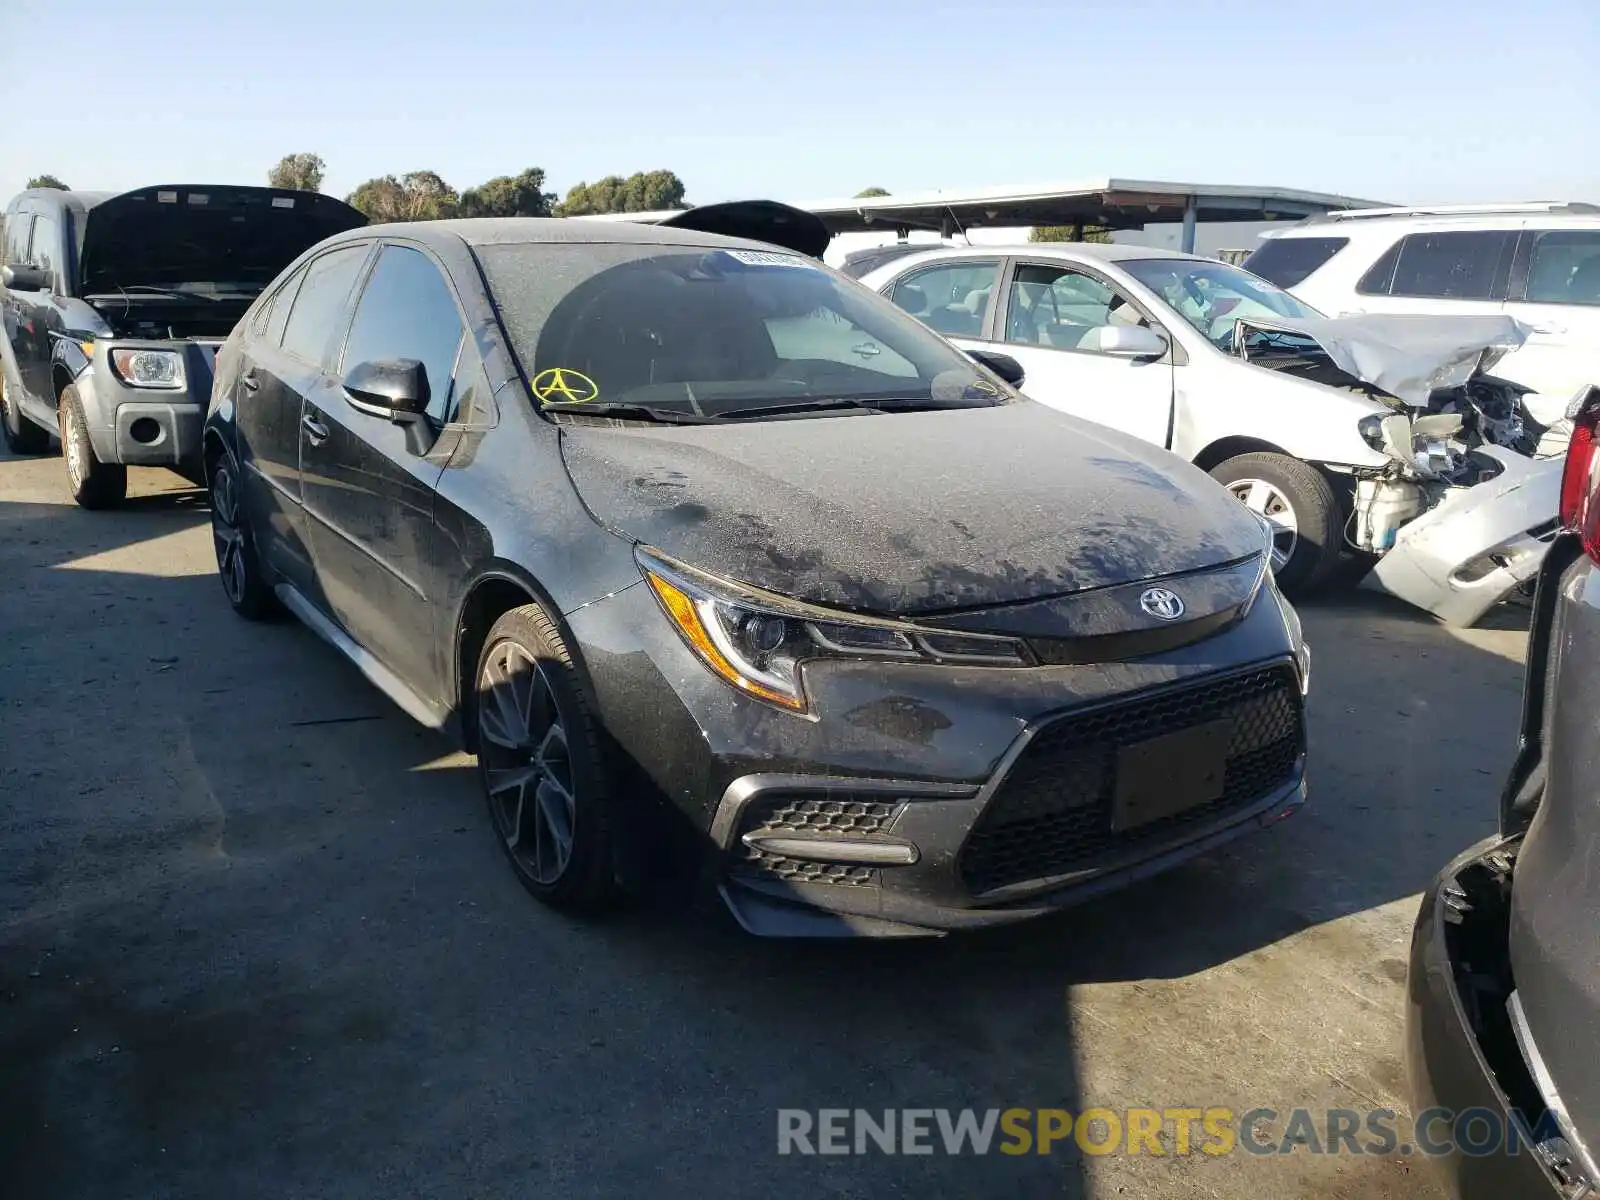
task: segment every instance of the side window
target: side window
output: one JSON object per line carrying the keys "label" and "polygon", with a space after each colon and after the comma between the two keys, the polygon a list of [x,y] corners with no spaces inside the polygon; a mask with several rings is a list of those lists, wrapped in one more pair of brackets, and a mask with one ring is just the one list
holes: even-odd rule
{"label": "side window", "polygon": [[63,262],[60,224],[53,218],[39,213],[34,220],[28,257],[32,265],[46,271],[59,280]]}
{"label": "side window", "polygon": [[251,327],[251,335],[261,342],[275,346],[281,345],[290,310],[297,291],[308,270],[308,266],[302,266],[267,298],[255,315]]}
{"label": "side window", "polygon": [[[1516,235],[1510,231],[1471,230],[1407,235],[1391,252],[1395,258],[1386,294],[1398,296],[1466,300],[1488,300],[1496,298],[1497,281],[1503,278]],[[1381,259],[1360,283],[1357,291],[1372,295],[1380,289],[1367,286],[1370,277],[1374,283],[1382,281],[1377,270],[1385,264]]]}
{"label": "side window", "polygon": [[29,243],[34,214],[23,212],[8,217],[6,224],[5,261],[6,265],[26,265]]}
{"label": "side window", "polygon": [[421,360],[426,370],[430,393],[428,413],[436,422],[445,423],[451,414],[451,393],[455,362],[464,331],[452,291],[436,265],[423,252],[391,244],[382,249],[359,302],[343,356],[346,368],[365,361],[412,359]]}
{"label": "side window", "polygon": [[1098,350],[1098,330],[1115,325],[1146,324],[1128,298],[1101,280],[1071,268],[1034,265],[1019,265],[1006,296],[1005,341],[1021,344],[1062,349]]}
{"label": "side window", "polygon": [[1531,302],[1562,304],[1600,305],[1600,230],[1558,230],[1535,233],[1524,294],[1525,299]]}
{"label": "side window", "polygon": [[342,328],[352,287],[366,257],[368,246],[363,244],[338,249],[320,256],[307,264],[303,281],[287,318],[282,343],[284,350],[309,363],[324,366],[335,338]]}
{"label": "side window", "polygon": [[911,273],[896,282],[889,296],[895,304],[933,329],[946,335],[971,338],[981,336],[983,319],[994,282],[999,260],[963,260],[928,267]]}
{"label": "side window", "polygon": [[1277,237],[1265,239],[1242,263],[1243,268],[1285,290],[1293,288],[1319,269],[1348,244],[1349,239],[1342,237]]}

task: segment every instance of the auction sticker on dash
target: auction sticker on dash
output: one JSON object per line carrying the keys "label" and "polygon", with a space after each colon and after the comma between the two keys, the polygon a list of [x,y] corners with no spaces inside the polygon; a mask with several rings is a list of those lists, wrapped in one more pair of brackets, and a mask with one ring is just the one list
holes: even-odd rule
{"label": "auction sticker on dash", "polygon": [[808,269],[814,266],[809,260],[796,255],[777,252],[738,250],[724,251],[737,261],[752,266],[765,266]]}

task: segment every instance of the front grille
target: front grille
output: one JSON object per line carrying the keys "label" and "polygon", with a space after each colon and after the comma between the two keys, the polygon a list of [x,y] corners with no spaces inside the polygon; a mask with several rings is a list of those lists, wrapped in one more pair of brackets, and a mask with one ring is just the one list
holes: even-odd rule
{"label": "front grille", "polygon": [[[1207,682],[1166,689],[1053,722],[1035,735],[974,825],[958,860],[963,882],[973,894],[982,894],[1008,885],[1092,869],[1141,847],[1159,845],[1232,810],[1246,808],[1289,782],[1304,748],[1303,710],[1297,675],[1291,666],[1281,665]],[[1216,720],[1232,721],[1222,794],[1218,799],[1122,832],[1111,827],[1117,750],[1169,733]]]}
{"label": "front grille", "polygon": [[761,795],[746,810],[741,821],[735,870],[756,877],[786,882],[865,886],[878,885],[878,869],[858,864],[817,862],[779,855],[743,843],[742,835],[752,833],[810,836],[822,839],[830,836],[862,838],[888,832],[903,804],[898,800],[870,800],[851,793],[835,797],[778,792]]}

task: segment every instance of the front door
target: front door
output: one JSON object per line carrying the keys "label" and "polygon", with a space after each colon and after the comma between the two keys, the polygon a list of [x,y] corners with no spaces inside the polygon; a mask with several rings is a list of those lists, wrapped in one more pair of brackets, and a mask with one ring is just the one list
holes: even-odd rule
{"label": "front door", "polygon": [[1098,347],[1103,331],[1121,325],[1153,326],[1131,299],[1108,281],[1072,264],[1018,262],[1011,267],[996,322],[1003,349],[1024,367],[1023,392],[1040,402],[1164,447],[1169,443],[1173,397],[1173,368],[1170,353],[1157,360],[1131,359],[1102,352]]}
{"label": "front door", "polygon": [[[415,692],[436,705],[446,699],[447,654],[432,635],[436,530],[433,521],[434,492],[444,464],[383,414],[353,402],[336,378],[329,376],[306,398],[301,418],[300,475],[309,538],[324,603],[341,626]],[[465,329],[453,292],[436,263],[419,249],[393,244],[383,246],[359,299],[341,360],[340,374],[363,362],[414,358],[424,365],[429,386],[428,427],[430,437],[450,419],[455,366]]]}

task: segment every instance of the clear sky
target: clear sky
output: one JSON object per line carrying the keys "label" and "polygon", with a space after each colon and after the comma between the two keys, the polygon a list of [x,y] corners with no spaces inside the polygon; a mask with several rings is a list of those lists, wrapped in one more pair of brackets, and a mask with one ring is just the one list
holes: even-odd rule
{"label": "clear sky", "polygon": [[1116,177],[1293,186],[1409,203],[1552,197],[1600,200],[1600,0],[1059,0],[1054,4],[988,0],[959,6],[906,0],[745,0],[430,1],[374,0],[0,0],[0,197],[12,196],[32,173],[52,172],[79,189],[122,189],[161,182],[265,182],[265,170],[287,151],[316,151],[328,162],[325,190],[342,196],[370,176],[433,168],[458,190],[536,164],[559,191],[580,180],[662,166],[679,172],[694,203],[757,195],[800,201],[849,194],[872,184],[896,191]]}

